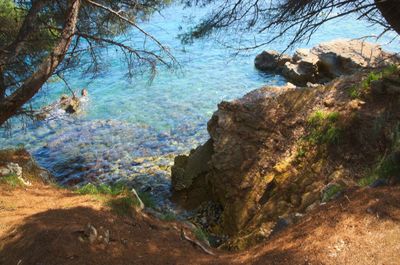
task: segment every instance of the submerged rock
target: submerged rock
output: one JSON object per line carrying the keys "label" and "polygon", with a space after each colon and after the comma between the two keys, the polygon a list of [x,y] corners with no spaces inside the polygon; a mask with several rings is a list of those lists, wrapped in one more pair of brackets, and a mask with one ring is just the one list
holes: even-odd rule
{"label": "submerged rock", "polygon": [[65,94],[60,97],[59,101],[53,103],[42,108],[38,111],[35,113],[35,117],[39,120],[43,120],[49,117],[51,114],[61,110],[62,111],[68,114],[71,114],[78,113],[82,111],[82,103],[86,98],[88,94],[87,90],[83,89],[81,92],[81,97],[78,97],[74,95],[70,96],[65,95]]}
{"label": "submerged rock", "polygon": [[263,71],[271,71],[280,73],[291,82],[298,85],[305,85],[309,82],[314,83],[325,83],[339,76],[353,74],[362,69],[371,68],[377,68],[400,63],[400,58],[394,54],[385,51],[378,45],[359,40],[336,40],[322,43],[311,49],[297,49],[292,58],[286,55],[281,57],[277,51],[265,51],[256,56],[255,63],[256,68]]}

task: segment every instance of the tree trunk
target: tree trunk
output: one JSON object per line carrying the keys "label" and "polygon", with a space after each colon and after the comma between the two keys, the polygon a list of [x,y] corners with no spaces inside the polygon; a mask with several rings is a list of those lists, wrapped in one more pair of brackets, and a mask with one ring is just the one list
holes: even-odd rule
{"label": "tree trunk", "polygon": [[378,9],[387,22],[392,28],[394,30],[400,35],[400,0],[375,0],[375,3]]}
{"label": "tree trunk", "polygon": [[40,64],[35,72],[13,93],[11,95],[0,101],[0,125],[4,124],[8,119],[12,116],[27,102],[37,93],[42,86],[54,72],[58,65],[62,62],[74,36],[80,7],[80,0],[69,0],[69,4],[63,30],[59,41],[45,60]]}

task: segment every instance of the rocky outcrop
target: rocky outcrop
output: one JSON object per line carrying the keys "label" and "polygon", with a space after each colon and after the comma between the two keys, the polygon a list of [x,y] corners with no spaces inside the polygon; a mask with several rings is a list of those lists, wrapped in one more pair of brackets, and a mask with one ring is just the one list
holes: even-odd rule
{"label": "rocky outcrop", "polygon": [[271,71],[280,73],[291,82],[298,85],[306,85],[308,82],[313,83],[325,83],[339,76],[353,74],[362,69],[384,67],[391,64],[400,64],[400,58],[391,53],[385,51],[378,45],[358,40],[336,40],[330,42],[322,43],[311,49],[298,49],[292,57],[285,55],[281,55],[275,51],[265,51],[258,55],[255,60],[255,67],[260,70],[265,71]]}
{"label": "rocky outcrop", "polygon": [[7,149],[5,150],[0,150],[0,179],[7,176],[11,175],[15,176],[25,185],[29,185],[33,182],[53,183],[54,179],[53,176],[46,170],[40,167],[34,160],[29,153],[24,149]]}
{"label": "rocky outcrop", "polygon": [[86,101],[87,96],[87,92],[84,88],[84,90],[82,90],[82,97],[62,95],[58,101],[44,107],[37,111],[35,114],[36,119],[41,120],[43,120],[49,117],[52,113],[58,111],[56,110],[61,110],[68,114],[80,113],[82,110],[82,102]]}
{"label": "rocky outcrop", "polygon": [[291,61],[291,57],[287,55],[278,53],[279,52],[271,50],[269,51],[264,51],[260,54],[256,56],[255,61],[255,67],[260,70],[265,71],[273,71],[276,69],[282,68],[285,64],[286,62],[290,62]]}
{"label": "rocky outcrop", "polygon": [[[391,145],[394,141],[390,133],[397,130],[395,120],[399,122],[400,113],[396,108],[399,94],[381,94],[379,100],[366,95],[355,99],[353,91],[356,85],[368,80],[365,73],[333,80],[329,85],[306,88],[292,87],[266,87],[252,91],[242,98],[229,102],[221,102],[208,124],[210,139],[206,144],[191,152],[190,156],[177,156],[172,172],[172,180],[177,196],[181,195],[180,202],[193,208],[209,201],[219,204],[223,210],[220,225],[210,228],[212,232],[231,236],[224,246],[228,248],[238,249],[245,248],[269,237],[276,229],[294,222],[305,213],[340,194],[343,190],[360,182],[359,178],[365,177],[365,172],[386,154],[384,150],[394,150]],[[392,75],[396,80],[400,80],[398,76]]]}

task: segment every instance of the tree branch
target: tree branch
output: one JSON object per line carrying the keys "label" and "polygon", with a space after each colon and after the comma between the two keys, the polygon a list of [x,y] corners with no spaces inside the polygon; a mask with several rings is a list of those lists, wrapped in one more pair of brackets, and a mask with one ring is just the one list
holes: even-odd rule
{"label": "tree branch", "polygon": [[71,43],[75,33],[78,16],[80,8],[80,0],[68,0],[68,9],[66,18],[64,23],[64,27],[59,40],[48,57],[42,62],[34,73],[14,92],[8,97],[0,101],[0,125],[4,124],[13,114],[32,98],[52,74],[63,59]]}

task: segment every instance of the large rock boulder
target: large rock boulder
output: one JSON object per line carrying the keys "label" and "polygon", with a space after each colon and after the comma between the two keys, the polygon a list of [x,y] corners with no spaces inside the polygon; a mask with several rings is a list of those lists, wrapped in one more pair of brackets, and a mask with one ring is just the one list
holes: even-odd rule
{"label": "large rock boulder", "polygon": [[255,63],[256,68],[263,71],[271,71],[280,73],[291,82],[297,85],[305,85],[309,82],[314,83],[325,83],[339,76],[353,74],[361,69],[372,68],[379,68],[394,64],[400,64],[400,58],[394,54],[384,51],[379,45],[359,40],[337,40],[323,43],[322,43],[311,49],[297,49],[292,58],[285,56],[283,60],[278,57],[279,53],[274,51],[265,51],[256,56]]}
{"label": "large rock boulder", "polygon": [[[365,171],[386,156],[384,148],[392,152],[392,132],[397,131],[400,113],[397,107],[400,95],[379,90],[379,97],[375,98],[369,95],[362,99],[354,99],[350,92],[366,78],[366,73],[338,78],[327,85],[304,88],[291,86],[281,87],[266,87],[255,90],[241,98],[230,102],[221,102],[208,124],[209,141],[186,156],[177,157],[172,172],[175,194],[183,195],[180,202],[192,209],[198,207],[210,200],[221,207],[222,211],[218,225],[212,228],[211,232],[230,236],[224,247],[236,249],[245,248],[269,237],[275,226],[279,228],[279,223],[290,224],[319,205],[319,203],[328,201],[347,188],[352,186],[365,176]],[[391,75],[391,79],[400,80],[398,75]],[[389,84],[395,85],[394,81]]]}
{"label": "large rock boulder", "polygon": [[329,75],[334,78],[339,76],[352,74],[364,68],[373,68],[384,67],[391,64],[398,64],[400,61],[394,54],[384,51],[379,45],[359,40],[338,40],[329,42],[322,43],[311,49],[311,53],[316,55],[318,58],[317,64],[322,72]]}
{"label": "large rock boulder", "polygon": [[282,69],[286,62],[290,62],[291,60],[290,56],[289,56],[285,54],[281,54],[276,51],[271,50],[269,51],[264,51],[260,54],[256,56],[255,61],[255,67],[260,70],[265,71],[278,71]]}

